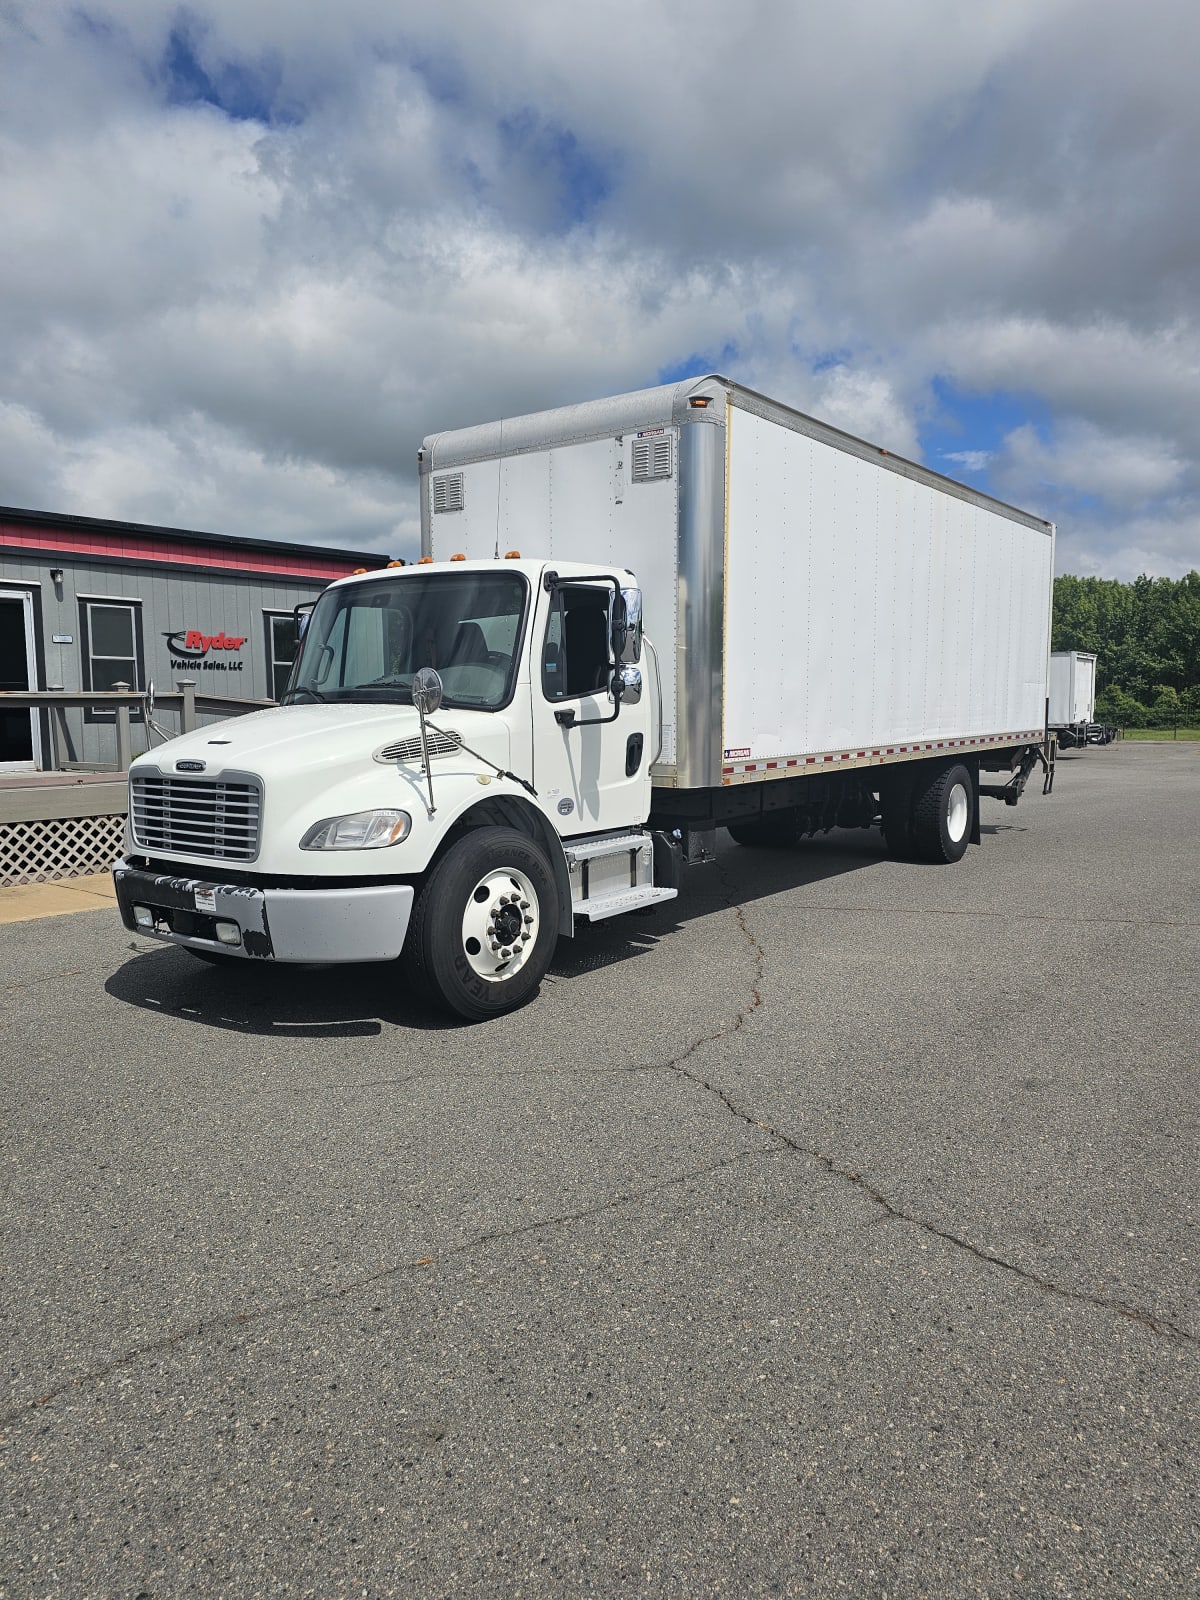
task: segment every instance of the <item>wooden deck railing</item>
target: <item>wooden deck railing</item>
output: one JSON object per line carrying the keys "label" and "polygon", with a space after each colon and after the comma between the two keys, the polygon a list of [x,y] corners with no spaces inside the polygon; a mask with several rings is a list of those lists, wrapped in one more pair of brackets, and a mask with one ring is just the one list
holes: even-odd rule
{"label": "wooden deck railing", "polygon": [[275,706],[276,701],[198,693],[193,680],[179,679],[175,691],[154,691],[152,701],[149,691],[134,691],[124,684],[110,691],[68,691],[57,689],[30,691],[0,691],[0,709],[48,710],[49,762],[44,771],[64,771],[69,738],[65,715],[67,709],[77,708],[115,712],[116,771],[127,771],[132,759],[132,715],[139,711],[149,731],[151,716],[160,709],[179,712],[179,733],[192,732],[199,724],[199,715],[215,713],[221,719]]}

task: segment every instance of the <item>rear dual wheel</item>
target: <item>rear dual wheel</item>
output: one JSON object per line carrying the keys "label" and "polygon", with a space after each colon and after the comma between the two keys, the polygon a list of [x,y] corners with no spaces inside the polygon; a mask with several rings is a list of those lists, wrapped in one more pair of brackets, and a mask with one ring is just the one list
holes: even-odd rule
{"label": "rear dual wheel", "polygon": [[928,776],[918,778],[914,785],[910,827],[912,848],[921,859],[942,864],[957,862],[965,853],[970,841],[977,799],[974,780],[969,769],[961,762],[935,768]]}

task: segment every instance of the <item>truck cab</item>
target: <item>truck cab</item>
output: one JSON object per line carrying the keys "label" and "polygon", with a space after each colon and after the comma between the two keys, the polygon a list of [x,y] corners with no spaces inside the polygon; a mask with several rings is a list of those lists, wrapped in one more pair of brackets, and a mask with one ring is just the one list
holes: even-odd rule
{"label": "truck cab", "polygon": [[662,732],[657,661],[641,629],[641,595],[627,570],[513,559],[431,562],[351,576],[324,591],[309,618],[281,706],[210,726],[146,753],[131,766],[126,855],[113,871],[124,925],[212,960],[332,963],[403,959],[411,980],[449,1010],[478,1019],[514,1008],[533,992],[577,914],[595,920],[674,895],[677,882],[673,841],[648,833],[652,769]]}

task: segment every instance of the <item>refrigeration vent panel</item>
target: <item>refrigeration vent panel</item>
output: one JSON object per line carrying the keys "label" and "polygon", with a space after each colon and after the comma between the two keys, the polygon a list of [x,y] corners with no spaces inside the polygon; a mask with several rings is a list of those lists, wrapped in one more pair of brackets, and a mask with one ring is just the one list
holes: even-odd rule
{"label": "refrigeration vent panel", "polygon": [[672,437],[669,433],[635,440],[632,445],[632,479],[634,483],[654,481],[671,478],[673,466]]}
{"label": "refrigeration vent panel", "polygon": [[432,478],[433,509],[434,513],[454,512],[464,510],[464,478],[462,472],[437,475]]}

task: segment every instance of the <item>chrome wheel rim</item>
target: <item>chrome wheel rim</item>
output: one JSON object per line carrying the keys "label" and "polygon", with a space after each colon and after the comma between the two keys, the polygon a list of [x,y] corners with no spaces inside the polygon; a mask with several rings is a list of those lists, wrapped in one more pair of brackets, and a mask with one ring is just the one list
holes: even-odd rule
{"label": "chrome wheel rim", "polygon": [[540,923],[540,910],[537,894],[531,881],[525,873],[510,867],[499,867],[481,878],[468,897],[462,921],[463,952],[473,972],[488,982],[501,983],[510,980],[524,967],[536,946]]}

